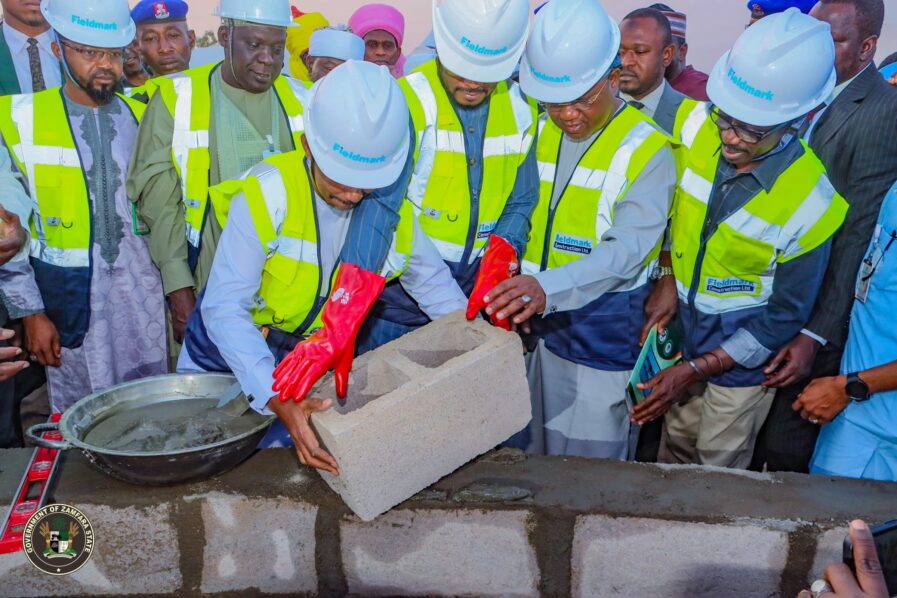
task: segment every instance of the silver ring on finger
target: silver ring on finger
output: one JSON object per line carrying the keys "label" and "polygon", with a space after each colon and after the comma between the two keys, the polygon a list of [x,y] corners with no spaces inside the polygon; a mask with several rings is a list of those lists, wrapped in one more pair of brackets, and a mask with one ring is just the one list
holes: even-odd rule
{"label": "silver ring on finger", "polygon": [[820,420],[814,417],[811,417],[807,420],[811,423],[815,425],[818,425],[820,422]]}
{"label": "silver ring on finger", "polygon": [[525,294],[520,297],[521,302],[525,305],[526,305],[532,302],[532,297],[527,294]]}
{"label": "silver ring on finger", "polygon": [[833,588],[829,585],[827,581],[823,579],[817,579],[811,584],[810,589],[813,598],[818,598],[823,595],[829,593],[833,593]]}

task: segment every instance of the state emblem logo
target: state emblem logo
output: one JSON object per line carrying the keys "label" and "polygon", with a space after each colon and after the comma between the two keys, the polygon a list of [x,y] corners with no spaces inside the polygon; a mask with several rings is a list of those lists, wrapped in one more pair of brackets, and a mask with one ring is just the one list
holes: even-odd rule
{"label": "state emblem logo", "polygon": [[31,516],[25,526],[23,537],[23,548],[27,558],[36,568],[45,573],[57,576],[70,574],[81,568],[90,557],[94,548],[94,530],[90,522],[81,511],[69,505],[61,504],[45,505]]}

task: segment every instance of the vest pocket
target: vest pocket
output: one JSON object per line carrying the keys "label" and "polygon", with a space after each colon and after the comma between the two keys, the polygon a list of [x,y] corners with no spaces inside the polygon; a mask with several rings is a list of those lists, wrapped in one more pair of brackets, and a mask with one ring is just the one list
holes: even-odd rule
{"label": "vest pocket", "polygon": [[298,270],[299,263],[293,259],[287,258],[279,254],[275,253],[268,259],[263,271],[266,272],[277,282],[287,285],[292,284],[296,277]]}
{"label": "vest pocket", "polygon": [[420,221],[424,227],[428,224],[456,222],[459,218],[458,202],[453,204],[450,200],[453,181],[456,177],[431,174],[427,184],[427,191],[421,203],[421,214]]}
{"label": "vest pocket", "polygon": [[772,276],[772,260],[775,254],[773,246],[761,241],[735,233],[723,223],[708,245],[708,249],[705,263],[704,272],[724,273],[758,283],[754,295],[760,295],[759,277],[769,271]]}
{"label": "vest pocket", "polygon": [[210,154],[208,148],[190,148],[188,155],[188,160],[186,170],[186,184],[187,196],[193,198],[205,197],[208,188],[210,168]]}

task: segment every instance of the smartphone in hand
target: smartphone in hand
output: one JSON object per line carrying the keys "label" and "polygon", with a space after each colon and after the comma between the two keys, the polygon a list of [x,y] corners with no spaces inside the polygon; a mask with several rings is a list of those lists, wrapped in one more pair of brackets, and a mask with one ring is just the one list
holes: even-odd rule
{"label": "smartphone in hand", "polygon": [[[889,596],[897,596],[897,518],[879,525],[869,526],[875,542],[876,550],[883,572]],[[843,549],[843,561],[856,576],[853,547],[849,534],[844,540]]]}

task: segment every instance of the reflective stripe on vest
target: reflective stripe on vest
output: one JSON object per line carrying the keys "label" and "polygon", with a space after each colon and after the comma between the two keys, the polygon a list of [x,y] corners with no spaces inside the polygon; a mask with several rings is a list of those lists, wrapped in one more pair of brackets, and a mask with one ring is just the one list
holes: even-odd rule
{"label": "reflective stripe on vest", "polygon": [[[605,233],[613,226],[615,205],[622,198],[650,160],[664,147],[669,147],[672,140],[644,115],[632,107],[625,107],[608,125],[582,157],[552,214],[551,205],[557,168],[556,163],[563,134],[546,114],[542,114],[536,152],[540,178],[540,198],[532,218],[532,231],[523,259],[523,271],[528,274],[563,266],[587,256],[597,247]],[[623,291],[638,288],[648,281],[651,265],[659,253],[662,239],[658,238],[657,247],[646,257],[645,266],[636,278]]]}
{"label": "reflective stripe on vest", "polygon": [[690,110],[679,128],[678,134],[678,138],[684,146],[689,148],[693,145],[698,134],[701,130],[707,120],[709,114],[710,104],[705,102],[697,103]]}
{"label": "reflective stripe on vest", "polygon": [[[0,128],[12,156],[21,172],[26,176],[34,205],[30,228],[31,232],[30,254],[34,258],[53,266],[64,267],[90,267],[91,212],[81,159],[76,146],[62,97],[62,88],[54,88],[35,94],[8,96],[0,99]],[[145,107],[140,103],[119,94],[139,121]]]}
{"label": "reflective stripe on vest", "polygon": [[470,251],[468,264],[478,259],[502,212],[516,180],[517,170],[529,151],[533,141],[536,123],[535,105],[524,98],[516,83],[500,82],[488,99],[490,104],[483,146],[483,177],[473,240],[468,239],[471,228],[471,201],[467,174],[468,168],[462,126],[437,73],[437,63],[434,59],[400,81],[409,104],[418,142],[415,151],[415,169],[406,194],[421,224],[444,260],[455,263],[462,261],[465,251]]}
{"label": "reflective stripe on vest", "polygon": [[[288,332],[305,334],[321,327],[321,307],[329,295],[331,284],[323,278],[320,266],[315,202],[302,151],[297,150],[269,157],[250,171],[244,179],[223,182],[209,189],[211,200],[220,219],[226,218],[231,199],[240,192],[244,194],[258,235],[267,257],[260,285],[254,301],[253,320],[257,326],[275,326]],[[411,251],[413,230],[413,211],[406,201],[400,212],[400,220],[382,275],[388,279],[396,278],[406,269]],[[334,270],[330,280],[337,276]]]}
{"label": "reflective stripe on vest", "polygon": [[848,205],[834,189],[825,175],[824,166],[804,143],[804,153],[781,174],[769,192],[761,191],[741,208],[722,221],[707,241],[702,261],[697,263],[701,248],[701,238],[716,174],[720,139],[718,130],[702,107],[703,113],[693,112],[686,121],[682,138],[689,143],[689,162],[678,184],[672,226],[672,248],[673,266],[680,298],[687,303],[694,294],[694,306],[703,313],[717,314],[765,305],[772,294],[777,265],[794,259],[818,247],[833,235],[841,225]]}
{"label": "reflective stripe on vest", "polygon": [[[211,117],[211,78],[216,70],[222,63],[186,70],[170,77],[159,78],[157,85],[174,120],[174,132],[172,142],[172,159],[179,176],[184,202],[187,241],[195,248],[199,248],[207,205],[210,167],[209,132]],[[278,76],[273,87],[288,122],[295,147],[299,147],[301,135],[304,129],[303,106],[307,90],[301,82]]]}

